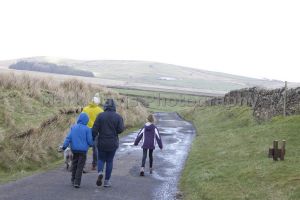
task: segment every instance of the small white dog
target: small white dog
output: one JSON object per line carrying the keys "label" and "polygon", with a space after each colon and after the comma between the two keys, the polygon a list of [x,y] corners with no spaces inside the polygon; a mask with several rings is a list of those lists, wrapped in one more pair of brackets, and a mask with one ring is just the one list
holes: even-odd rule
{"label": "small white dog", "polygon": [[71,147],[67,147],[64,151],[64,160],[66,165],[66,169],[70,171],[72,170],[72,166],[73,154],[70,148]]}

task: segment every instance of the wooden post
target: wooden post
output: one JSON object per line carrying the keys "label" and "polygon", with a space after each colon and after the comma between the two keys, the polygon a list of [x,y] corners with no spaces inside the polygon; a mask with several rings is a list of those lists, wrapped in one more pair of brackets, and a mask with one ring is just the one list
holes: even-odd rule
{"label": "wooden post", "polygon": [[287,91],[287,81],[285,81],[284,98],[283,96],[284,103],[283,101],[283,115],[285,118],[286,114],[286,105]]}
{"label": "wooden post", "polygon": [[286,141],[284,139],[282,142],[281,151],[280,160],[284,160],[285,152]]}
{"label": "wooden post", "polygon": [[274,150],[271,146],[269,149],[268,156],[269,158],[273,158],[274,154]]}
{"label": "wooden post", "polygon": [[273,158],[274,161],[277,161],[279,156],[278,153],[279,153],[278,146],[278,140],[274,140],[276,141],[273,141],[273,147],[274,151]]}

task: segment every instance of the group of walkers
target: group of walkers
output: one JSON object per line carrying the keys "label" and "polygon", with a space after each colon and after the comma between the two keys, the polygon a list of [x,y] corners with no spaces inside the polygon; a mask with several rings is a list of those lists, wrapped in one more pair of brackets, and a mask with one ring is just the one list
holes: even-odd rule
{"label": "group of walkers", "polygon": [[[61,148],[65,150],[69,145],[73,154],[71,182],[75,188],[79,188],[81,183],[81,179],[87,156],[87,152],[91,146],[93,149],[93,153],[92,170],[98,170],[98,177],[96,183],[97,186],[111,187],[111,183],[110,180],[113,167],[113,162],[116,151],[119,146],[119,139],[118,135],[124,131],[124,124],[123,119],[116,111],[116,105],[114,99],[107,99],[102,109],[99,105],[100,103],[100,97],[95,96],[90,104],[84,108],[82,112],[77,119],[77,123],[72,126]],[[153,151],[155,148],[156,141],[160,149],[163,149],[162,141],[158,130],[154,123],[155,120],[153,115],[148,115],[147,122],[139,132],[133,145],[137,146],[143,137],[143,155],[140,176],[144,176],[144,169],[148,151],[149,151],[150,169],[150,174],[152,173],[153,161]],[[105,168],[105,178],[104,175],[104,166]]]}

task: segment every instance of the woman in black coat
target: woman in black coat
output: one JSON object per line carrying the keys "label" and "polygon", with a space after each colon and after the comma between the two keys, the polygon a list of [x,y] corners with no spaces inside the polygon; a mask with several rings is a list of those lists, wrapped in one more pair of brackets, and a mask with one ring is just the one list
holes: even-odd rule
{"label": "woman in black coat", "polygon": [[112,171],[113,165],[113,161],[116,151],[119,146],[119,140],[118,135],[123,132],[124,128],[123,118],[116,112],[116,107],[115,103],[113,99],[108,99],[104,106],[104,112],[98,115],[92,129],[93,137],[94,138],[98,137],[98,146],[97,144],[98,152],[98,178],[96,183],[98,187],[102,185],[104,164],[106,163],[106,170],[105,174],[104,187],[111,187],[110,179]]}

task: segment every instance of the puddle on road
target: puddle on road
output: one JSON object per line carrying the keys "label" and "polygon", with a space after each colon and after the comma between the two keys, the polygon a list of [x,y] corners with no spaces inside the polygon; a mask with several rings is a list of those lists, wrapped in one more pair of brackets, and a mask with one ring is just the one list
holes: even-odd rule
{"label": "puddle on road", "polygon": [[180,127],[177,127],[173,128],[169,127],[171,128],[164,128],[163,127],[159,128],[160,135],[161,134],[168,134],[173,135],[178,133],[184,128]]}
{"label": "puddle on road", "polygon": [[134,146],[134,142],[136,137],[138,133],[138,131],[131,133],[123,138],[121,139],[120,140],[120,145],[118,151],[119,152],[125,152],[132,151],[137,149],[137,146]]}

